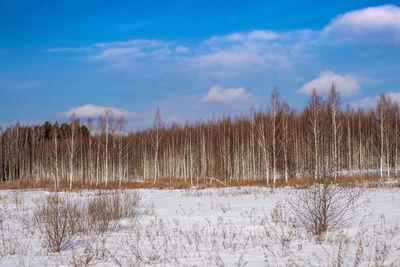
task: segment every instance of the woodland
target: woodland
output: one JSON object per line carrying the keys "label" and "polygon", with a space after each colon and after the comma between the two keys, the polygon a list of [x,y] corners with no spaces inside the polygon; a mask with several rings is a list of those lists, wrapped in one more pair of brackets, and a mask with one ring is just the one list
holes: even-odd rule
{"label": "woodland", "polygon": [[22,125],[18,123],[0,130],[0,180],[4,182],[19,181],[39,181],[50,184],[56,189],[62,184],[70,187],[78,185],[106,185],[111,182],[121,184],[130,181],[146,180],[156,184],[159,179],[167,179],[172,183],[177,182],[192,185],[213,181],[224,183],[232,181],[259,181],[268,185],[296,178],[332,179],[349,174],[372,175],[382,178],[397,175],[399,171],[400,121],[399,105],[387,95],[381,93],[374,107],[368,109],[342,105],[339,92],[333,84],[328,97],[321,97],[314,91],[305,107],[297,111],[281,98],[277,89],[273,89],[268,103],[261,109],[251,108],[248,113],[233,117],[228,115],[209,120],[199,120],[182,124],[164,122],[160,110],[156,110],[153,127],[127,133],[126,118],[114,116],[110,108],[103,116],[81,120],[72,115],[69,121],[61,124],[46,122],[41,125]]}

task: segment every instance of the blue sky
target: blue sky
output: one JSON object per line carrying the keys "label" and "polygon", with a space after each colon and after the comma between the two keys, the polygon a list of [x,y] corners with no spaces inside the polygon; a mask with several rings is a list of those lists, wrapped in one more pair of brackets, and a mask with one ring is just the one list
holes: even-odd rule
{"label": "blue sky", "polygon": [[389,93],[395,101],[400,101],[400,1],[149,1],[33,1],[0,0],[0,124],[4,127],[18,121],[24,124],[41,123],[45,121],[65,121],[73,112],[84,120],[102,114],[107,106],[112,108],[115,116],[124,115],[128,121],[128,129],[139,129],[152,125],[155,109],[159,107],[165,122],[205,119],[224,114],[239,114],[248,112],[251,105],[266,107],[272,87],[277,86],[282,98],[295,108],[300,108],[307,104],[310,92],[314,88],[323,96],[333,81],[341,92],[343,104],[366,107],[373,105],[376,96],[382,93]]}

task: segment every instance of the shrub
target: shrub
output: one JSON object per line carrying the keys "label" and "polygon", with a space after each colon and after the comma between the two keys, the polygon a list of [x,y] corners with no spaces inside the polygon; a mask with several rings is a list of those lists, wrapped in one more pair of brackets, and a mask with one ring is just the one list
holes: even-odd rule
{"label": "shrub", "polygon": [[338,227],[348,220],[348,214],[354,207],[354,205],[361,192],[356,189],[350,189],[330,184],[325,181],[322,182],[314,185],[307,189],[297,191],[295,197],[288,201],[289,207],[292,212],[295,216],[295,221],[300,223],[309,231],[320,238],[324,232]]}
{"label": "shrub", "polygon": [[135,216],[139,206],[140,198],[138,192],[124,192],[118,191],[110,194],[102,192],[94,196],[90,199],[82,198],[78,200],[74,200],[61,193],[53,193],[44,198],[37,206],[33,216],[35,228],[39,230],[43,237],[44,241],[43,245],[51,252],[58,252],[71,244],[75,235],[79,233],[86,233],[91,230],[97,233],[102,233],[108,230],[111,222],[116,221],[122,218],[131,218]]}
{"label": "shrub", "polygon": [[77,204],[73,202],[70,198],[61,195],[57,193],[53,193],[46,197],[43,202],[39,203],[34,213],[34,217],[35,225],[37,226],[44,238],[44,246],[51,252],[58,252],[70,244],[71,244],[73,235],[79,231],[79,219],[82,215]]}
{"label": "shrub", "polygon": [[88,224],[91,230],[98,232],[103,232],[107,231],[111,222],[118,220],[122,218],[129,218],[134,217],[138,209],[140,200],[139,194],[136,192],[115,192],[111,194],[102,193],[93,197],[88,203],[87,208],[88,220]]}

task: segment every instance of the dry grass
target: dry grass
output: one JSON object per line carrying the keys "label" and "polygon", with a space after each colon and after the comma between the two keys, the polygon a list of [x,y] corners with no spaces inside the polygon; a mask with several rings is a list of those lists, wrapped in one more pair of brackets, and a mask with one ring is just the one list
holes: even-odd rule
{"label": "dry grass", "polygon": [[[237,187],[247,186],[270,187],[283,187],[288,186],[296,188],[308,188],[317,183],[321,183],[321,180],[312,178],[295,178],[291,179],[287,182],[280,180],[273,184],[266,185],[265,181],[261,180],[253,180],[231,181],[224,182],[216,179],[205,181],[202,179],[196,184],[191,185],[189,181],[185,182],[183,178],[166,178],[158,178],[154,185],[153,178],[138,180],[130,180],[124,181],[120,184],[118,180],[108,182],[107,187],[105,183],[93,184],[85,183],[87,184],[77,183],[73,184],[72,191],[91,190],[95,189],[104,190],[129,189],[186,189],[194,187],[198,189],[210,188]],[[371,175],[366,176],[358,175],[342,176],[335,179],[327,179],[330,184],[335,184],[346,187],[366,187],[370,188],[387,187],[400,187],[400,177],[381,178]],[[55,190],[52,181],[20,180],[22,181],[0,182],[0,190],[33,189],[38,189],[50,191],[70,191],[69,182],[60,182],[57,190]]]}
{"label": "dry grass", "polygon": [[[330,184],[334,184],[345,187],[365,187],[370,188],[393,187],[400,187],[400,177],[395,177],[385,178],[381,179],[380,177],[371,175],[367,176],[355,175],[350,176],[341,176],[336,179],[325,179],[324,183],[326,182]],[[295,178],[291,179],[287,182],[282,181],[278,181],[275,185],[275,187],[283,187],[288,186],[303,189],[308,188],[318,183],[322,183],[320,179],[310,178]],[[390,181],[394,181],[394,183],[387,183]]]}
{"label": "dry grass", "polygon": [[[112,181],[108,182],[107,186],[103,183],[89,185],[89,183],[85,184],[81,184],[79,183],[73,184],[72,191],[78,191],[90,189],[106,190],[127,189],[187,189],[194,186],[199,189],[213,187],[221,188],[224,187],[257,186],[266,186],[265,181],[256,181],[252,180],[244,181],[232,181],[225,183],[211,182],[200,182],[191,186],[190,182],[186,182],[182,179],[173,179],[172,182],[170,178],[158,178],[155,184],[153,182],[153,178],[149,178],[145,180],[135,180],[122,181],[121,185],[120,187],[119,181]],[[0,190],[11,190],[38,189],[50,191],[56,191],[51,181],[30,181],[22,180],[22,181],[0,182]],[[69,182],[59,183],[58,191],[69,191]]]}

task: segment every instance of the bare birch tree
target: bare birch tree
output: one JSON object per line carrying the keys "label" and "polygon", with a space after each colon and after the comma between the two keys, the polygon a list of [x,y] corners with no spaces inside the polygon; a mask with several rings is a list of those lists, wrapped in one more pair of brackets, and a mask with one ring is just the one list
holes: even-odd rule
{"label": "bare birch tree", "polygon": [[68,144],[69,162],[69,181],[70,191],[72,188],[74,177],[74,159],[76,151],[77,142],[76,135],[77,131],[77,127],[79,124],[79,122],[75,115],[76,114],[72,114],[70,118],[70,135]]}
{"label": "bare birch tree", "polygon": [[163,136],[162,133],[163,122],[161,117],[160,110],[158,107],[156,110],[154,124],[154,132],[152,136],[151,134],[152,140],[152,144],[154,151],[154,179],[153,184],[155,184],[158,177],[158,168],[159,170],[158,162],[158,158],[160,143]]}
{"label": "bare birch tree", "polygon": [[52,135],[54,142],[53,156],[54,160],[54,172],[55,170],[54,177],[54,189],[57,190],[59,181],[58,182],[59,177],[58,162],[58,125],[54,125],[52,128]]}
{"label": "bare birch tree", "polygon": [[310,117],[309,119],[311,127],[311,133],[313,138],[314,166],[314,178],[316,179],[320,177],[319,168],[319,154],[320,132],[320,124],[319,119],[320,119],[319,115],[320,107],[321,103],[320,98],[317,94],[316,90],[313,90],[312,97],[310,104]]}
{"label": "bare birch tree", "polygon": [[331,85],[329,100],[329,105],[331,116],[332,129],[333,141],[332,139],[333,145],[333,155],[332,159],[334,176],[335,180],[337,178],[338,174],[338,133],[340,125],[339,126],[338,116],[340,104],[340,98],[338,93],[334,84]]}
{"label": "bare birch tree", "polygon": [[384,160],[384,152],[385,132],[385,124],[387,119],[386,117],[386,113],[385,111],[387,103],[387,99],[385,95],[381,94],[377,102],[377,108],[376,108],[379,126],[379,133],[378,135],[380,143],[380,152],[379,156],[380,160],[380,177],[383,178]]}

